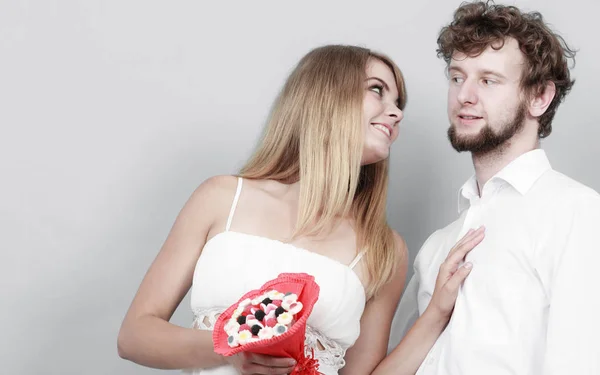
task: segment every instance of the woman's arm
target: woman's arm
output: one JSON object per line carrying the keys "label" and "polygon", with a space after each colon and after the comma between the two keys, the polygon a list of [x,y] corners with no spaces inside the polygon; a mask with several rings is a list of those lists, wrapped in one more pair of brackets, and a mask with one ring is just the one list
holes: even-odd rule
{"label": "woman's arm", "polygon": [[212,332],[182,327],[169,323],[170,318],[190,288],[196,264],[211,228],[216,224],[221,225],[218,213],[229,212],[236,187],[237,178],[229,176],[219,176],[207,180],[194,192],[179,214],[161,250],[146,274],[125,318],[118,336],[118,352],[121,357],[145,366],[164,369],[208,368],[228,363],[232,365],[242,374],[272,374],[277,375],[291,373],[294,363],[290,358],[278,358],[247,353],[243,353],[225,358],[213,352]]}
{"label": "woman's arm", "polygon": [[470,230],[455,246],[449,253],[445,262],[441,265],[430,304],[394,350],[380,363],[372,374],[377,375],[393,375],[415,374],[431,348],[445,327],[450,318],[458,292],[460,286],[471,270],[471,263],[458,267],[468,252],[483,240],[485,230],[481,228],[475,231]]}
{"label": "woman's arm", "polygon": [[121,357],[145,366],[164,369],[176,369],[198,367],[208,367],[223,364],[225,359],[213,352],[212,337],[211,332],[180,327],[169,323],[170,318],[191,286],[195,266],[215,217],[215,213],[223,209],[225,192],[233,190],[228,186],[236,181],[231,177],[213,177],[200,185],[185,204],[178,216],[163,246],[145,276],[122,323],[118,338],[118,352]]}
{"label": "woman's arm", "polygon": [[382,288],[379,293],[368,301],[361,319],[361,333],[355,344],[348,350],[345,357],[346,365],[341,369],[340,374],[358,375],[371,373],[382,359],[386,356],[392,320],[404,286],[407,271],[408,257],[407,247],[401,236],[394,232],[397,251],[399,252],[401,261],[391,281]]}

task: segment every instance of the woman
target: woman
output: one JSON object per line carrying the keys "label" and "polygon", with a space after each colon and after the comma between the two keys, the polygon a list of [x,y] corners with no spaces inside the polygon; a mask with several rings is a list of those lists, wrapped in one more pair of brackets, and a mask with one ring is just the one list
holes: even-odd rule
{"label": "woman", "polygon": [[[407,250],[403,239],[387,225],[386,210],[389,148],[396,139],[406,100],[405,86],[401,72],[389,58],[363,48],[348,46],[325,46],[313,50],[302,59],[287,80],[270,116],[263,139],[253,156],[237,177],[217,176],[202,183],[184,206],[161,250],[145,277],[123,322],[118,341],[119,353],[122,357],[150,367],[196,369],[195,374],[289,374],[294,367],[293,359],[244,354],[223,358],[213,352],[211,329],[219,313],[249,290],[254,289],[283,272],[305,272],[314,276],[321,289],[320,297],[308,321],[306,345],[313,349],[323,374],[370,374],[385,355],[392,318],[403,288],[407,266]],[[192,329],[178,327],[167,322],[190,288],[195,321]],[[453,306],[452,291],[445,290],[432,304],[447,298]],[[437,307],[431,315],[438,319],[449,306]],[[453,279],[464,278],[467,270],[463,268]],[[416,333],[408,338],[420,342],[418,326]],[[469,250],[461,246],[459,256]]]}

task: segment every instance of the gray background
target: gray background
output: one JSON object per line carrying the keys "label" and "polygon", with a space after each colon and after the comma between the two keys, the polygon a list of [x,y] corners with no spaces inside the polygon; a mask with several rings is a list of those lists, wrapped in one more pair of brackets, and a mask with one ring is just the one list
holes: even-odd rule
{"label": "gray background", "polygon": [[[235,173],[251,152],[277,91],[298,59],[310,49],[326,43],[360,44],[386,53],[396,60],[406,76],[409,100],[399,139],[393,148],[389,203],[391,225],[405,237],[411,251],[411,262],[428,234],[456,218],[456,191],[473,170],[468,155],[456,154],[446,142],[446,85],[443,62],[435,58],[436,34],[461,1],[372,1],[368,2],[283,1],[279,0],[226,2],[182,1],[20,1],[0,0],[0,359],[0,374],[140,374],[156,372],[119,359],[115,339],[123,316],[145,272],[163,242],[180,208],[197,185],[211,175]],[[600,95],[599,46],[596,29],[600,5],[593,1],[571,0],[567,6],[547,1],[517,1],[524,9],[539,9],[579,52],[573,75],[579,80],[556,116],[554,133],[543,144],[554,167],[600,191],[600,180],[596,165],[600,158],[596,143],[600,135],[596,114]],[[187,296],[171,321],[186,327],[192,322]]]}

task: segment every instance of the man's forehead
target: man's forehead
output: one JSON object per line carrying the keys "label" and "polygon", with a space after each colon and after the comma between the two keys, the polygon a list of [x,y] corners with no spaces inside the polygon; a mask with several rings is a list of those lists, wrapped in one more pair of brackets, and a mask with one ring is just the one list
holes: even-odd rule
{"label": "man's forehead", "polygon": [[520,75],[524,61],[524,57],[519,48],[518,42],[511,38],[506,38],[503,46],[500,42],[498,42],[485,48],[481,53],[469,54],[460,51],[456,51],[453,55],[449,65],[449,69],[476,70],[498,70],[508,75],[515,74]]}

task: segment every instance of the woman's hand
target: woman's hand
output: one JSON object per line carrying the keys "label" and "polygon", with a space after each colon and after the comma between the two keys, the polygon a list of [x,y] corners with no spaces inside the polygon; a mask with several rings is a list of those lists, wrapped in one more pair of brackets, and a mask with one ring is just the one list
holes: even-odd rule
{"label": "woman's hand", "polygon": [[432,298],[427,309],[430,309],[444,319],[449,319],[454,307],[460,286],[472,269],[472,264],[468,262],[459,267],[460,263],[464,260],[466,255],[483,240],[485,229],[483,226],[475,230],[471,229],[465,235],[450,251],[445,261],[441,264]]}
{"label": "woman's hand", "polygon": [[252,353],[242,352],[229,357],[225,357],[226,361],[238,370],[241,375],[285,375],[291,373],[296,365],[296,361],[291,358],[287,358],[275,357]]}

